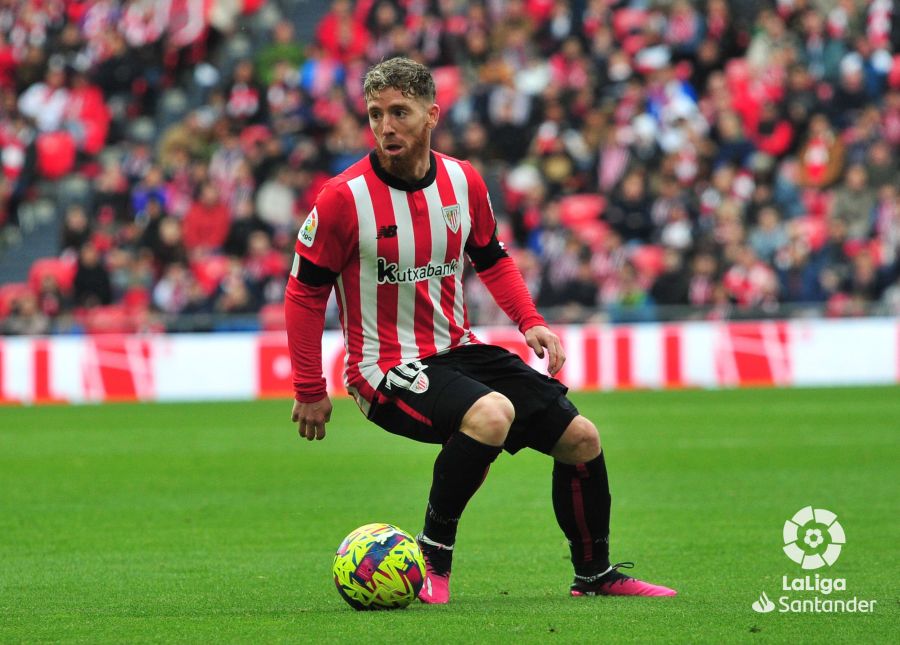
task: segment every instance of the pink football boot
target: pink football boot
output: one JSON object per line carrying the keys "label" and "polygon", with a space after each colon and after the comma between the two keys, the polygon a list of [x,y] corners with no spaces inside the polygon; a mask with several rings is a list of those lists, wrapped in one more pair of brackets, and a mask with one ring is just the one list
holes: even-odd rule
{"label": "pink football boot", "polygon": [[624,562],[613,565],[608,571],[596,576],[588,577],[576,576],[569,593],[574,597],[587,596],[638,596],[653,597],[674,596],[678,593],[673,589],[664,586],[651,584],[623,574],[618,569],[631,569],[634,565],[630,562]]}
{"label": "pink football boot", "polygon": [[419,600],[427,604],[447,604],[450,599],[449,581],[450,573],[438,574],[431,567],[426,558],[426,575],[424,583],[418,595]]}
{"label": "pink football boot", "polygon": [[427,604],[449,604],[450,596],[449,582],[450,576],[450,567],[452,556],[452,546],[448,547],[429,540],[420,534],[417,538],[426,564],[426,573],[424,582],[418,596],[420,601]]}

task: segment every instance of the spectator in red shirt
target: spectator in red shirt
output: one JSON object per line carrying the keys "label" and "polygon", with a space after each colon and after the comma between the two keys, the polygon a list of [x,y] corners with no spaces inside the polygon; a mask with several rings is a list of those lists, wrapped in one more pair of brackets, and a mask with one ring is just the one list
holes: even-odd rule
{"label": "spectator in red shirt", "polygon": [[799,152],[800,168],[800,184],[811,188],[825,188],[834,183],[840,176],[843,170],[845,151],[843,143],[839,139],[825,116],[821,114],[813,116],[809,126],[809,133],[805,143]]}
{"label": "spectator in red shirt", "polygon": [[15,71],[17,63],[13,49],[7,42],[4,34],[0,31],[0,88],[15,88]]}
{"label": "spectator in red shirt", "polygon": [[789,120],[779,113],[778,105],[770,101],[766,101],[763,105],[753,142],[758,150],[773,157],[780,157],[788,152],[793,141],[794,130]]}
{"label": "spectator in red shirt", "polygon": [[243,125],[264,121],[266,114],[266,93],[256,79],[254,66],[252,60],[246,59],[238,62],[233,72],[231,83],[226,92],[226,105],[225,110],[228,116],[238,124]]}
{"label": "spectator in red shirt", "polygon": [[185,216],[183,224],[183,230],[184,244],[190,255],[200,251],[215,251],[222,246],[227,236],[230,225],[230,216],[226,205],[221,202],[215,188],[209,181],[200,186],[198,199],[193,202]]}
{"label": "spectator in red shirt", "polygon": [[758,306],[774,301],[777,290],[777,280],[774,272],[771,268],[758,259],[752,247],[745,245],[740,248],[737,253],[737,261],[725,274],[723,281],[724,286],[732,300],[742,307],[751,307]]}
{"label": "spectator in red shirt", "polygon": [[67,102],[64,111],[65,127],[73,133],[80,149],[90,155],[96,155],[102,150],[105,143],[110,123],[110,112],[104,100],[102,92],[98,86],[90,82],[85,69],[76,69],[73,73]]}
{"label": "spectator in red shirt", "polygon": [[331,56],[345,63],[356,58],[364,56],[367,50],[369,41],[369,35],[364,25],[353,17],[351,2],[347,0],[334,0],[331,10],[324,16],[316,31],[316,38],[326,52]]}

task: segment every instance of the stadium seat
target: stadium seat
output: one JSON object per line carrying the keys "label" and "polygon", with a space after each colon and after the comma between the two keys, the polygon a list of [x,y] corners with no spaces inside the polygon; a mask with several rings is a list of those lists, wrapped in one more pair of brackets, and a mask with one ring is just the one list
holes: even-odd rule
{"label": "stadium seat", "polygon": [[730,60],[725,64],[725,73],[729,86],[744,85],[751,74],[749,63],[744,59],[739,58]]}
{"label": "stadium seat", "polygon": [[508,221],[504,220],[497,221],[497,235],[499,240],[510,240],[514,239],[513,229],[511,225]]}
{"label": "stadium seat", "polygon": [[142,117],[131,120],[128,126],[128,135],[132,140],[148,144],[152,142],[156,139],[158,132],[157,127],[153,120],[147,117]]}
{"label": "stadium seat", "polygon": [[629,36],[638,34],[643,30],[648,16],[646,11],[642,9],[634,9],[625,7],[615,11],[612,18],[612,26],[616,37],[620,42]]}
{"label": "stadium seat", "polygon": [[92,188],[90,182],[84,177],[80,175],[70,175],[57,183],[56,201],[63,208],[71,204],[79,204],[86,207],[90,202],[92,197]]}
{"label": "stadium seat", "polygon": [[286,329],[286,325],[284,308],[284,304],[280,302],[266,304],[262,307],[259,313],[259,320],[262,331],[282,331]]}
{"label": "stadium seat", "polygon": [[27,283],[7,283],[0,286],[0,319],[5,318],[11,311],[16,300],[23,296],[32,292]]}
{"label": "stadium seat", "polygon": [[444,66],[431,69],[437,91],[435,102],[439,104],[443,110],[449,110],[455,103],[459,97],[459,88],[461,80],[461,72],[459,67],[455,66]]}
{"label": "stadium seat", "polygon": [[879,240],[847,240],[843,247],[844,252],[849,258],[854,258],[860,253],[864,251],[868,252],[876,265],[881,265],[882,253],[882,248]]}
{"label": "stadium seat", "polygon": [[255,124],[247,127],[242,130],[239,136],[240,142],[243,149],[248,155],[257,143],[265,142],[273,135],[267,126],[260,124]]}
{"label": "stadium seat", "polygon": [[151,297],[149,292],[146,288],[140,287],[132,287],[125,292],[122,298],[122,303],[127,310],[131,312],[141,312],[149,309]]}
{"label": "stadium seat", "polygon": [[805,238],[811,250],[815,251],[821,248],[824,244],[827,238],[827,224],[825,218],[811,215],[806,215],[795,220],[802,231]]}
{"label": "stadium seat", "polygon": [[186,93],[182,90],[178,88],[168,88],[162,95],[158,111],[157,122],[158,129],[165,129],[182,119],[188,111],[190,107]]}
{"label": "stadium seat", "polygon": [[892,89],[900,89],[900,54],[895,54],[893,57],[891,69],[888,75],[888,83]]}
{"label": "stadium seat", "polygon": [[605,222],[599,221],[586,221],[581,223],[573,229],[578,238],[580,239],[593,250],[598,250],[601,248],[609,230],[609,226]]}
{"label": "stadium seat", "polygon": [[81,310],[80,315],[75,316],[82,322],[85,332],[89,334],[118,333],[133,333],[137,331],[133,316],[124,305],[115,304],[113,305],[99,306]]}
{"label": "stadium seat", "polygon": [[653,245],[642,245],[634,248],[631,254],[630,259],[639,273],[644,276],[654,278],[660,274],[664,268],[664,250],[661,246]]}
{"label": "stadium seat", "polygon": [[822,190],[808,189],[803,192],[802,199],[805,208],[809,215],[821,218],[825,217],[830,209],[832,198],[832,192],[828,190]]}
{"label": "stadium seat", "polygon": [[71,171],[74,166],[76,158],[76,144],[71,134],[63,131],[38,134],[36,141],[37,165],[38,171],[43,178],[50,179],[59,179]]}
{"label": "stadium seat", "polygon": [[566,196],[559,200],[560,220],[565,226],[575,229],[582,223],[598,221],[606,205],[605,198],[598,194],[585,193]]}
{"label": "stadium seat", "polygon": [[34,293],[39,293],[41,283],[45,275],[51,275],[55,277],[60,289],[64,293],[68,293],[71,291],[77,268],[76,261],[59,258],[43,258],[35,261],[32,265],[29,271],[28,284]]}
{"label": "stadium seat", "polygon": [[207,295],[212,294],[217,287],[222,277],[227,273],[229,265],[229,257],[214,255],[195,260],[191,265],[191,269],[196,279]]}

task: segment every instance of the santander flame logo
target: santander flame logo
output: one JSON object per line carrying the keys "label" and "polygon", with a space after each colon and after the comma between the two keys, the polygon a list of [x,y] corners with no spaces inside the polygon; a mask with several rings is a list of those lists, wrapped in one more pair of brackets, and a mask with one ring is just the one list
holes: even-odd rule
{"label": "santander flame logo", "polygon": [[765,592],[762,592],[758,600],[752,603],[752,609],[759,613],[769,613],[775,609],[775,605],[769,598]]}

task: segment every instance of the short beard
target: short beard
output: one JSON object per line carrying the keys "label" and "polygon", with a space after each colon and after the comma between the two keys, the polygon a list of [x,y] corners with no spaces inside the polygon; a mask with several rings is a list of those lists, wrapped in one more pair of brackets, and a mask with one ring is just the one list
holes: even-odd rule
{"label": "short beard", "polygon": [[[413,141],[408,153],[398,158],[384,154],[380,146],[376,147],[376,155],[382,167],[390,174],[410,183],[420,180],[423,176],[415,176],[416,163],[423,158],[428,159],[429,133],[428,128],[423,128],[421,135]],[[428,168],[426,164],[426,175]]]}

